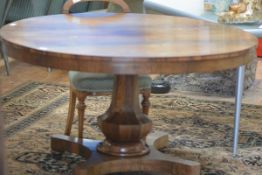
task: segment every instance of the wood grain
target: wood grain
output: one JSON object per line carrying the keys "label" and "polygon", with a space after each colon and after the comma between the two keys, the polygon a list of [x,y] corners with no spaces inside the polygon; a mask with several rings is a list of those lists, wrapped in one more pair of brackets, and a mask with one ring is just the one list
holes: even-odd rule
{"label": "wood grain", "polygon": [[[70,96],[69,101],[68,114],[66,122],[65,132],[64,133],[69,136],[71,135],[72,125],[73,125],[73,121],[75,114],[75,106],[77,106],[78,111],[78,138],[83,138],[83,129],[84,121],[86,104],[85,106],[85,100],[87,96],[92,96],[111,95],[112,92],[98,92],[94,93],[92,92],[88,92],[80,91],[76,89],[71,85],[70,88]],[[148,88],[140,89],[140,94],[143,96],[141,104],[142,112],[146,115],[150,114],[149,113],[150,102],[149,100],[151,92],[151,88],[149,86]],[[80,99],[77,101],[79,101],[78,105],[76,105],[76,99]]]}
{"label": "wood grain", "polygon": [[251,59],[248,55],[257,44],[257,40],[254,36],[239,29],[233,27],[196,20],[178,17],[158,15],[132,14],[96,13],[83,13],[74,15],[59,15],[27,19],[12,23],[2,28],[0,34],[7,47],[9,55],[13,57],[29,63],[63,69],[93,72],[97,72],[121,74],[139,74],[172,73],[208,72],[236,67],[241,64],[247,64]]}
{"label": "wood grain", "polygon": [[152,134],[147,137],[147,143],[149,143],[150,153],[142,157],[141,156],[131,157],[124,157],[118,158],[117,156],[113,156],[102,154],[96,151],[97,146],[102,143],[100,141],[87,139],[81,139],[73,137],[61,135],[54,135],[52,138],[52,150],[59,152],[68,151],[81,155],[88,158],[85,162],[81,162],[81,163],[77,165],[73,172],[74,175],[103,175],[111,173],[121,172],[148,171],[153,172],[157,172],[162,174],[183,175],[200,175],[200,164],[197,162],[186,160],[176,157],[168,155],[162,153],[157,150],[166,146],[168,142],[168,136],[164,133]]}
{"label": "wood grain", "polygon": [[92,72],[111,73],[116,74],[116,80],[113,91],[112,102],[106,113],[98,117],[98,124],[105,137],[105,141],[100,143],[97,148],[98,152],[94,149],[98,143],[90,141],[87,146],[92,146],[87,149],[85,145],[81,144],[84,140],[64,136],[53,137],[51,142],[52,150],[60,152],[69,151],[91,157],[83,166],[79,165],[74,174],[89,174],[96,175],[106,173],[115,172],[119,170],[124,172],[138,170],[146,171],[150,169],[172,174],[189,175],[200,175],[200,163],[183,160],[161,155],[146,144],[145,139],[152,127],[152,123],[139,107],[137,78],[138,74],[171,73],[206,72],[233,68],[251,61],[249,55],[257,44],[257,38],[239,29],[207,22],[178,17],[152,15],[103,13],[97,13],[85,13],[73,15],[57,15],[27,19],[12,23],[0,29],[0,35],[7,49],[9,56],[33,64],[69,70]]}
{"label": "wood grain", "polygon": [[141,111],[138,97],[139,93],[138,82],[138,75],[131,75],[127,76],[123,75],[117,75],[115,81],[113,90],[112,99],[110,106],[106,113],[98,117],[98,126],[105,136],[106,140],[97,148],[99,151],[109,155],[112,155],[126,157],[134,156],[143,155],[149,152],[149,149],[144,140],[151,130],[152,126],[152,121]]}

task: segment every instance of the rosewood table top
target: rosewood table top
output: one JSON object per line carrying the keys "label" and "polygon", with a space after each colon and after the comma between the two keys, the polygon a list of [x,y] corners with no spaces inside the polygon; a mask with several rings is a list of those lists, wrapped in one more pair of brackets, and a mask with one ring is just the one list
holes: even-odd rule
{"label": "rosewood table top", "polygon": [[142,14],[130,14],[96,13],[84,13],[72,15],[56,15],[31,18],[8,24],[0,30],[0,34],[8,55],[19,60],[33,64],[69,70],[100,73],[111,73],[116,75],[110,107],[106,112],[97,118],[99,127],[105,136],[105,140],[102,142],[62,135],[56,135],[51,138],[51,151],[62,153],[66,151],[77,153],[89,159],[75,167],[74,174],[81,175],[99,175],[108,173],[134,171],[154,171],[172,174],[187,175],[200,175],[200,163],[162,154],[155,149],[162,147],[167,143],[167,137],[163,135],[151,143],[148,135],[152,128],[152,121],[140,110],[138,80],[138,74],[207,72],[237,67],[248,63],[257,44],[257,39],[252,35],[237,28],[196,20],[178,17]]}
{"label": "rosewood table top", "polygon": [[32,18],[23,20],[9,24],[2,28],[0,35],[8,48],[9,55],[30,63],[57,68],[93,72],[103,72],[121,74],[142,74],[165,73],[206,72],[236,67],[241,64],[245,64],[250,61],[245,55],[257,46],[257,39],[248,33],[236,28],[202,21],[185,18],[160,15],[99,13],[95,13],[86,13],[71,15],[56,15]]}

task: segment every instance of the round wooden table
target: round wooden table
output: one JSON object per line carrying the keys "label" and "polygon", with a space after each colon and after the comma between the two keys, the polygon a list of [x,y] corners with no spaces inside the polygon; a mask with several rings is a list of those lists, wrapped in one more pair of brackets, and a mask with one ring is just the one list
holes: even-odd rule
{"label": "round wooden table", "polygon": [[139,74],[160,74],[200,72],[208,72],[238,67],[251,61],[249,56],[257,45],[257,38],[237,28],[191,19],[167,16],[139,14],[120,14],[95,12],[70,15],[57,15],[31,18],[9,24],[1,29],[0,35],[9,56],[28,63],[62,69],[101,73],[111,73],[116,75],[111,104],[108,110],[102,115],[98,117],[98,124],[106,139],[102,142],[60,135],[53,136],[51,143],[52,150],[60,152],[68,151],[80,154],[89,158],[85,163],[81,163],[75,170],[75,174],[90,174],[95,175],[115,172],[138,171],[160,171],[172,174],[187,175],[200,175],[200,166],[198,162],[184,160],[159,153],[154,147],[160,147],[164,137],[147,145],[146,139],[152,128],[152,121],[142,113],[139,104],[137,78]]}

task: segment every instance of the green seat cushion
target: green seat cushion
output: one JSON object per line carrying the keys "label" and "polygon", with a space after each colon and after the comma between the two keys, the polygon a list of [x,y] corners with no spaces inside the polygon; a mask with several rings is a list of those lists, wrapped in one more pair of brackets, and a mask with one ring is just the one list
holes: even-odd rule
{"label": "green seat cushion", "polygon": [[98,1],[91,1],[89,4],[87,11],[89,11],[100,10],[105,9],[105,3],[101,1],[100,2]]}
{"label": "green seat cushion", "polygon": [[87,12],[95,10],[100,10],[105,8],[104,6],[104,2],[80,2],[82,3],[78,3],[74,5],[73,6],[70,10],[70,13],[74,13]]}
{"label": "green seat cushion", "polygon": [[15,21],[26,18],[35,16],[39,16],[46,15],[48,11],[50,3],[50,0],[13,0],[12,4],[9,10],[6,21]]}
{"label": "green seat cushion", "polygon": [[[90,73],[86,73],[75,71],[69,71],[69,79],[72,86],[79,91],[86,92],[111,92],[113,88],[114,78],[116,76],[109,74],[104,74]],[[151,79],[149,76],[141,75],[143,76],[139,76],[139,88],[142,89],[151,88]]]}
{"label": "green seat cushion", "polygon": [[60,14],[62,11],[63,6],[66,0],[51,0],[51,1],[48,11],[48,15],[53,14]]}
{"label": "green seat cushion", "polygon": [[[13,0],[13,1],[7,15],[7,17],[5,21],[10,22],[30,17],[47,15],[54,14],[58,14],[62,12],[62,7],[66,0]],[[74,5],[70,11],[72,13],[85,12],[95,10],[104,9],[104,2],[84,2],[82,3],[78,3]],[[6,0],[0,0],[2,2],[0,3],[1,7],[0,8],[5,8],[5,4],[4,4]],[[3,10],[1,10],[0,13],[0,23],[1,21],[1,16],[3,16]]]}
{"label": "green seat cushion", "polygon": [[0,29],[4,23],[4,18],[6,10],[8,0],[0,0]]}
{"label": "green seat cushion", "polygon": [[71,10],[70,8],[70,13],[74,13],[87,12],[88,7],[90,2],[81,2],[83,3],[78,3],[72,6]]}

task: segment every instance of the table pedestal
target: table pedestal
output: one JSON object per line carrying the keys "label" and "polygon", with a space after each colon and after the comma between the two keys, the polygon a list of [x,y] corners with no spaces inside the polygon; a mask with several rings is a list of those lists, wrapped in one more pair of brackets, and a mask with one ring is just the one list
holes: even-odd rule
{"label": "table pedestal", "polygon": [[105,136],[105,140],[103,142],[60,135],[53,136],[51,142],[51,147],[54,152],[62,152],[67,151],[78,154],[87,158],[87,161],[78,165],[74,172],[78,175],[102,175],[107,173],[136,171],[150,171],[163,172],[178,175],[200,175],[200,164],[197,162],[189,161],[162,154],[157,149],[166,145],[168,141],[167,136],[163,134],[154,139],[147,137],[152,127],[152,121],[144,114],[143,114],[139,105],[138,75],[117,75],[115,81],[113,91],[111,104],[108,110],[102,115],[98,117],[98,125]]}
{"label": "table pedestal", "polygon": [[148,153],[149,149],[145,142],[144,138],[150,133],[152,126],[152,122],[146,115],[142,113],[139,101],[138,75],[117,75],[115,81],[113,91],[111,104],[109,108],[106,113],[98,117],[98,125],[101,130],[105,136],[106,140],[98,146],[98,151],[102,152],[106,154],[124,157],[135,156],[143,155]]}
{"label": "table pedestal", "polygon": [[127,172],[146,171],[164,173],[175,175],[200,175],[200,163],[192,161],[184,160],[180,158],[164,154],[157,150],[166,146],[168,142],[168,137],[166,134],[157,132],[159,133],[151,134],[147,137],[147,142],[150,149],[150,153],[143,156],[125,157],[112,156],[100,153],[97,151],[97,147],[101,142],[101,141],[86,139],[79,139],[79,138],[62,135],[54,135],[51,139],[51,147],[53,151],[63,153],[61,152],[67,151],[73,153],[75,153],[87,158],[86,162],[80,162],[76,167],[73,172],[74,175],[102,175],[110,173]]}

